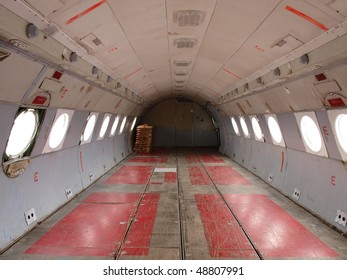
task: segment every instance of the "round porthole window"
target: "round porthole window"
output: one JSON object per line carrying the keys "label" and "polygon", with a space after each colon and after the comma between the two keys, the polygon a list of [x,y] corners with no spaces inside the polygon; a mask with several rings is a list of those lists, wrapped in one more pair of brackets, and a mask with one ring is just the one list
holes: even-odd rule
{"label": "round porthole window", "polygon": [[269,116],[271,117],[268,117],[267,121],[270,132],[273,139],[276,144],[280,144],[282,141],[283,140],[281,131],[277,121],[273,116]]}
{"label": "round porthole window", "polygon": [[259,124],[259,122],[256,117],[252,117],[252,125],[255,136],[257,140],[261,140],[263,137],[261,128]]}
{"label": "round porthole window", "polygon": [[234,131],[237,135],[241,135],[240,134],[239,128],[234,118],[232,117],[231,116],[231,120]]}
{"label": "round porthole window", "polygon": [[130,130],[131,132],[134,128],[137,120],[136,116],[135,119],[134,119]]}
{"label": "round porthole window", "polygon": [[249,132],[247,125],[245,121],[244,117],[240,117],[240,121],[242,130],[244,134],[244,136],[248,137],[250,135]]}
{"label": "round porthole window", "polygon": [[5,152],[9,158],[15,158],[19,157],[25,153],[29,147],[36,135],[38,129],[39,121],[38,113],[33,109],[26,109],[19,114],[16,118],[12,127],[7,145]]}
{"label": "round porthole window", "polygon": [[338,115],[335,121],[335,129],[338,141],[341,147],[346,154],[347,152],[347,114],[341,114],[339,115]]}
{"label": "round porthole window", "polygon": [[85,142],[89,141],[92,135],[96,121],[96,117],[97,116],[93,115],[88,119],[83,135],[83,139]]}
{"label": "round porthole window", "polygon": [[68,129],[69,121],[69,116],[67,113],[63,113],[58,117],[53,125],[50,133],[49,140],[48,144],[51,149],[56,149],[62,142],[65,136]]}
{"label": "round porthole window", "polygon": [[310,149],[314,152],[318,152],[321,150],[322,146],[322,142],[321,135],[319,131],[319,129],[314,121],[311,117],[307,116],[303,116],[301,119],[300,124],[300,129],[304,140],[306,145]]}
{"label": "round porthole window", "polygon": [[114,136],[116,132],[117,127],[119,122],[119,116],[117,116],[114,121],[112,126],[110,136]]}
{"label": "round porthole window", "polygon": [[125,127],[126,122],[127,118],[125,115],[124,117],[120,127],[119,134],[122,134]]}
{"label": "round porthole window", "polygon": [[103,138],[107,130],[109,124],[110,118],[109,114],[108,116],[105,117],[103,121],[102,126],[100,130],[99,137],[102,138]]}

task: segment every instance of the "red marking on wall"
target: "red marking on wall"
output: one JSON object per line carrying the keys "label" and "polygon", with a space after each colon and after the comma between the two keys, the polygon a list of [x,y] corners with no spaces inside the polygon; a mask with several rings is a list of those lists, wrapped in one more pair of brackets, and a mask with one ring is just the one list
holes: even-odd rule
{"label": "red marking on wall", "polygon": [[151,193],[149,194],[145,194],[137,213],[135,219],[130,228],[129,232],[125,241],[125,245],[122,249],[122,255],[137,255],[135,256],[144,255],[148,255],[155,219],[157,214],[157,210],[160,196],[158,193]]}
{"label": "red marking on wall", "polygon": [[322,126],[323,133],[326,139],[328,139],[329,135],[329,132],[327,126]]}
{"label": "red marking on wall", "polygon": [[118,50],[116,47],[112,47],[112,48],[108,50],[109,55],[110,54]]}
{"label": "red marking on wall", "polygon": [[106,180],[105,184],[107,185],[116,184],[147,184],[150,178],[153,171],[153,167],[151,166],[121,166],[119,170],[118,170]]}
{"label": "red marking on wall", "polygon": [[69,90],[67,88],[63,87],[60,91],[60,98],[62,98],[63,99],[68,92]]}
{"label": "red marking on wall", "polygon": [[70,24],[78,19],[94,10],[103,4],[107,2],[106,0],[102,0],[92,6],[88,8],[80,13],[72,17],[65,22],[66,25]]}
{"label": "red marking on wall", "polygon": [[38,182],[39,181],[38,172],[35,172],[34,175],[34,182]]}
{"label": "red marking on wall", "polygon": [[255,46],[255,47],[258,51],[262,52],[266,52],[264,51],[266,50],[258,45]]}
{"label": "red marking on wall", "polygon": [[333,176],[332,174],[331,179],[331,186],[336,186],[336,176]]}
{"label": "red marking on wall", "polygon": [[282,173],[284,165],[284,151],[282,151],[281,164],[280,172]]}
{"label": "red marking on wall", "polygon": [[191,184],[194,185],[210,185],[211,183],[211,182],[208,176],[203,167],[199,167],[193,166],[195,167],[189,167],[188,170]]}
{"label": "red marking on wall", "polygon": [[207,166],[206,169],[210,176],[210,177],[215,184],[220,185],[236,185],[234,184],[241,185],[250,185],[250,182],[235,170],[233,168],[226,166]]}
{"label": "red marking on wall", "polygon": [[55,71],[52,77],[58,80],[61,78],[62,74],[62,72],[56,71]]}
{"label": "red marking on wall", "polygon": [[321,29],[325,31],[326,31],[330,30],[323,24],[316,20],[304,13],[303,13],[296,9],[290,6],[286,6],[286,8],[285,9],[294,14],[315,25]]}
{"label": "red marking on wall", "polygon": [[135,74],[143,69],[143,67],[139,69],[138,69],[124,77],[123,79],[126,79]]}
{"label": "red marking on wall", "polygon": [[32,103],[32,104],[39,105],[43,105],[47,100],[48,99],[44,96],[36,96]]}
{"label": "red marking on wall", "polygon": [[326,245],[301,224],[278,205],[271,200],[266,195],[260,194],[224,194],[225,199],[232,208],[234,213],[246,231],[248,235],[264,258],[272,259],[275,258],[317,258],[336,257],[339,255]]}
{"label": "red marking on wall", "polygon": [[177,181],[177,173],[175,172],[165,172],[165,177],[164,181],[167,183],[176,183]]}
{"label": "red marking on wall", "polygon": [[[136,204],[133,203],[133,196],[142,196],[138,194],[98,193],[100,194],[91,194],[92,198],[87,197],[85,202],[89,200],[93,203],[84,203],[80,204],[62,219],[54,226],[25,252],[27,254],[40,254],[66,256],[113,256],[124,237],[131,217],[136,209]],[[130,196],[129,203],[123,198]]]}
{"label": "red marking on wall", "polygon": [[235,77],[239,79],[241,79],[241,77],[230,71],[225,68],[223,68],[224,71]]}
{"label": "red marking on wall", "polygon": [[80,163],[82,174],[84,172],[83,163],[83,154],[81,150],[80,153]]}
{"label": "red marking on wall", "polygon": [[200,214],[201,220],[203,224],[205,237],[208,244],[209,251],[211,257],[220,258],[220,257],[240,259],[258,259],[255,251],[237,222],[219,195],[211,194],[204,195],[196,194],[194,196]]}
{"label": "red marking on wall", "polygon": [[331,99],[328,99],[329,104],[333,107],[340,107],[345,106],[345,104],[342,98],[335,98]]}

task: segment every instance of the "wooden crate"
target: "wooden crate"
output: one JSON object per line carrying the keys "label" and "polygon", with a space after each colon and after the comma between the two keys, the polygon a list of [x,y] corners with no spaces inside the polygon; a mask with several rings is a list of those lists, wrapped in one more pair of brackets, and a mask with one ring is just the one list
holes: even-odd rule
{"label": "wooden crate", "polygon": [[136,141],[135,144],[134,150],[137,152],[146,153],[150,153],[152,149],[153,145],[153,126],[150,126],[146,124],[137,127]]}

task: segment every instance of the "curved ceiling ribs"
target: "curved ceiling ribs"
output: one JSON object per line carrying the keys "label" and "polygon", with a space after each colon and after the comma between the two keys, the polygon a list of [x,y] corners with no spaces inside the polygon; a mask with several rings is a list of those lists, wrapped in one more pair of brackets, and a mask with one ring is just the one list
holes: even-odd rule
{"label": "curved ceiling ribs", "polygon": [[131,0],[51,0],[19,0],[1,4],[27,21],[34,23],[42,32],[56,40],[71,51],[109,76],[106,82],[115,81],[137,102],[143,100],[148,107],[159,100],[175,96],[184,96],[200,103],[211,102],[216,106],[231,100],[239,94],[246,93],[256,88],[261,89],[293,74],[292,69],[287,69],[289,63],[335,39],[346,34],[347,2],[342,0],[321,0],[317,1],[309,0],[251,0],[247,1],[225,0],[149,0],[145,1]]}

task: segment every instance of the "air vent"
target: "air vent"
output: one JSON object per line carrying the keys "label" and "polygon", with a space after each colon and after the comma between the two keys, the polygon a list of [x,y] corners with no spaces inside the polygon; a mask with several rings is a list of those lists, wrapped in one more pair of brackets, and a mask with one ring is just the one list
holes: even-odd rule
{"label": "air vent", "polygon": [[185,72],[175,72],[174,74],[177,76],[185,76],[189,73]]}
{"label": "air vent", "polygon": [[176,66],[185,67],[189,66],[191,63],[191,61],[176,60],[178,61],[174,61],[174,63]]}
{"label": "air vent", "polygon": [[174,80],[174,83],[181,84],[185,82],[185,80]]}
{"label": "air vent", "polygon": [[192,48],[196,45],[198,40],[197,39],[187,38],[178,38],[180,39],[175,39],[173,43],[178,48]]}
{"label": "air vent", "polygon": [[202,11],[198,10],[182,10],[174,13],[174,22],[178,24],[178,25],[182,27],[187,26],[197,26],[204,22],[205,16],[206,18],[206,13]]}

